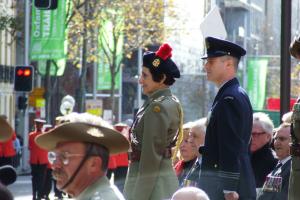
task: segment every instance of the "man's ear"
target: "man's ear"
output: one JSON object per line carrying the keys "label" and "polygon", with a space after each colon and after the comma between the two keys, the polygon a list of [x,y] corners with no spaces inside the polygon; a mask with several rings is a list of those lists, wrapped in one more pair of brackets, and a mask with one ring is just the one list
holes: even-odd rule
{"label": "man's ear", "polygon": [[101,157],[97,156],[92,156],[94,157],[91,157],[88,163],[88,170],[91,172],[98,172],[102,165],[102,161]]}

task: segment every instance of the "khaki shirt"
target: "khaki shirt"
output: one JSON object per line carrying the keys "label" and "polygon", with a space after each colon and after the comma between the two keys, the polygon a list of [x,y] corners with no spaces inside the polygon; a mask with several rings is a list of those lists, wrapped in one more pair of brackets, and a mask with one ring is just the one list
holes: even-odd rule
{"label": "khaki shirt", "polygon": [[121,193],[117,188],[117,187],[111,184],[107,178],[108,177],[103,177],[101,178],[93,184],[88,187],[76,198],[74,199],[79,200],[125,200],[125,199]]}

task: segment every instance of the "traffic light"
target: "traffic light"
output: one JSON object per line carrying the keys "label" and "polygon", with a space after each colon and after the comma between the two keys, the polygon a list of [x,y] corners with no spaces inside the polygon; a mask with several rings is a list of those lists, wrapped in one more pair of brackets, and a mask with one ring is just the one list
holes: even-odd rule
{"label": "traffic light", "polygon": [[33,67],[31,66],[16,66],[15,68],[14,85],[14,89],[15,91],[26,92],[30,92],[32,91],[33,83]]}
{"label": "traffic light", "polygon": [[[57,8],[58,0],[34,0],[34,4],[37,9],[50,10],[55,9]],[[66,0],[62,0],[64,1]]]}
{"label": "traffic light", "polygon": [[27,97],[23,96],[19,96],[18,98],[17,105],[19,110],[23,110],[26,109],[27,105]]}

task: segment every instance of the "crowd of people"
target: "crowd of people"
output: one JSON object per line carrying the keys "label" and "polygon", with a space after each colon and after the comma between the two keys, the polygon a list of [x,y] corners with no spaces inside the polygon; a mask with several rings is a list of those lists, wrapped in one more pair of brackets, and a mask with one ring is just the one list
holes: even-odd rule
{"label": "crowd of people", "polygon": [[[56,198],[61,199],[67,196],[79,200],[94,199],[115,200],[210,200],[274,200],[297,199],[296,183],[299,171],[299,130],[298,119],[295,113],[290,112],[283,116],[281,124],[276,129],[268,114],[261,112],[253,112],[247,93],[240,85],[236,77],[239,60],[246,54],[246,50],[232,42],[208,36],[205,40],[207,53],[202,57],[208,80],[215,84],[219,89],[207,116],[184,124],[183,119],[183,109],[179,101],[172,93],[170,88],[180,76],[180,71],[172,58],[172,47],[165,43],[155,52],[146,52],[143,57],[143,65],[139,83],[148,99],[137,112],[131,125],[119,123],[113,126],[99,117],[86,113],[71,113],[57,118],[54,127],[42,119],[34,119],[34,131],[29,134],[30,167],[31,166],[33,200],[48,199],[53,183]],[[7,194],[7,199],[12,199],[12,196],[3,184],[11,184],[16,180],[16,174],[12,166],[21,146],[16,141],[16,135],[7,122],[5,116],[0,116],[0,125],[5,134],[0,135],[0,173],[0,192]],[[3,169],[9,174],[10,180],[3,178]],[[292,151],[289,143],[293,143]]]}

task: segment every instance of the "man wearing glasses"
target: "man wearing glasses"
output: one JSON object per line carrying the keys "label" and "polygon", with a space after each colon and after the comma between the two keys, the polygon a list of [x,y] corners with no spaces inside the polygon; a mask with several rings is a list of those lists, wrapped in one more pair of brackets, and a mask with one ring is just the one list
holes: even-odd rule
{"label": "man wearing glasses", "polygon": [[251,144],[250,148],[251,152],[251,163],[254,173],[256,184],[257,191],[258,189],[259,191],[262,187],[266,177],[274,168],[276,166],[277,160],[275,157],[275,152],[272,150],[270,145],[273,135],[274,124],[267,114],[262,112],[257,112],[253,114],[253,124],[251,138]]}
{"label": "man wearing glasses", "polygon": [[290,147],[289,145],[291,141],[290,130],[290,123],[282,123],[277,129],[274,136],[274,147],[276,154],[278,158],[278,162],[276,166],[267,176],[264,183],[261,194],[258,195],[258,200],[287,200],[288,196],[288,192],[290,172],[291,164]]}
{"label": "man wearing glasses", "polygon": [[57,188],[67,193],[76,199],[81,200],[91,199],[112,200],[123,200],[124,197],[116,187],[110,183],[106,176],[107,167],[108,167],[109,154],[114,154],[128,151],[129,144],[126,138],[121,134],[115,131],[109,124],[98,117],[85,113],[72,113],[61,118],[61,120],[64,122],[50,131],[38,136],[36,139],[36,143],[41,147],[49,151],[48,158],[52,166],[53,174],[54,179],[57,181]]}

